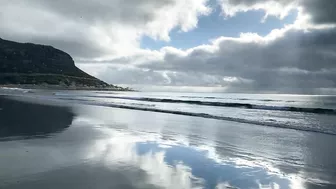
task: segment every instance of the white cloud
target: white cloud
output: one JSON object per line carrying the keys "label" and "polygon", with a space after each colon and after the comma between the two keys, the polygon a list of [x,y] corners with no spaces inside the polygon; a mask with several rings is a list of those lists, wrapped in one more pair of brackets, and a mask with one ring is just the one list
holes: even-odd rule
{"label": "white cloud", "polygon": [[[221,37],[212,41],[209,45],[204,45],[184,50],[168,47],[163,48],[159,51],[153,51],[151,60],[145,60],[138,55],[134,57],[130,56],[127,61],[123,62],[124,66],[115,67],[118,63],[116,60],[107,61],[105,68],[95,75],[107,81],[132,86],[137,85],[141,88],[146,85],[155,90],[155,86],[170,86],[181,87],[185,89],[190,90],[187,86],[192,86],[197,88],[208,87],[209,90],[222,91],[229,91],[254,92],[267,91],[271,92],[278,91],[282,92],[311,93],[319,92],[328,88],[332,91],[336,86],[334,72],[336,68],[334,64],[335,58],[335,50],[336,44],[332,41],[336,39],[335,33],[335,29],[317,28],[307,28],[303,30],[293,25],[289,25],[284,28],[274,30],[264,37],[254,33],[242,33],[238,38],[226,37]],[[83,65],[82,69],[90,71],[84,67],[95,66],[93,65]]]}
{"label": "white cloud", "polygon": [[297,5],[297,2],[292,0],[239,0],[218,0],[218,1],[221,6],[223,13],[225,17],[232,17],[236,15],[237,13],[242,12],[247,12],[253,10],[261,10],[265,11],[265,15],[264,19],[265,19],[269,16],[276,16],[281,19],[285,17],[289,14],[291,10],[296,9]]}
{"label": "white cloud", "polygon": [[299,12],[295,22],[282,28],[272,30],[268,35],[262,36],[256,33],[241,33],[239,37],[230,37],[222,36],[215,39],[206,44],[183,50],[176,47],[164,47],[158,50],[140,49],[140,41],[143,36],[148,36],[154,39],[167,41],[171,40],[169,34],[174,29],[187,32],[197,27],[199,17],[209,15],[211,11],[207,0],[164,0],[160,1],[150,0],[130,0],[126,1],[116,0],[83,1],[71,0],[66,3],[59,1],[51,1],[33,0],[28,3],[20,0],[4,1],[0,9],[0,35],[4,38],[20,41],[27,41],[52,45],[68,52],[74,57],[79,67],[96,76],[111,83],[148,88],[170,89],[177,87],[188,90],[192,87],[203,91],[208,89],[218,91],[258,91],[307,92],[334,91],[336,79],[333,74],[335,70],[336,24],[330,7],[335,7],[335,1],[294,0],[217,0],[224,14],[228,19],[239,13],[254,10],[261,10],[265,12],[265,16],[275,16],[281,19],[285,17],[293,10]]}
{"label": "white cloud", "polygon": [[101,0],[97,1],[89,0],[81,1],[77,0],[63,1],[56,1],[50,0],[46,1],[34,0],[27,2],[19,0],[1,2],[0,13],[0,34],[3,38],[10,39],[17,41],[49,44],[66,51],[78,59],[90,59],[95,58],[99,59],[104,58],[132,54],[139,49],[139,42],[141,37],[146,35],[155,39],[166,40],[170,40],[169,34],[172,29],[177,28],[184,32],[191,30],[197,27],[198,17],[209,14],[211,10],[207,5],[208,0],[166,0],[158,1],[154,0],[140,1],[130,0],[126,1],[116,0],[111,1],[107,0]]}
{"label": "white cloud", "polygon": [[333,0],[326,0],[322,1],[314,0],[217,0],[221,7],[223,15],[227,18],[232,17],[241,12],[256,11],[256,10],[265,12],[265,15],[262,21],[264,21],[269,16],[275,16],[282,19],[289,15],[290,11],[295,11],[299,12],[299,17],[298,15],[297,21],[302,23],[309,24],[310,26],[315,25],[332,25],[336,24],[336,13],[335,15],[336,2]]}

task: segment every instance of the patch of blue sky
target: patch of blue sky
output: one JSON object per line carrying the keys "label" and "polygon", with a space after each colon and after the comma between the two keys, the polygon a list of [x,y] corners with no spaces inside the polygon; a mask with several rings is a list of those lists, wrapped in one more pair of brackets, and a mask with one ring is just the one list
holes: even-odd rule
{"label": "patch of blue sky", "polygon": [[256,33],[262,36],[264,36],[274,29],[278,28],[282,28],[285,24],[292,24],[295,20],[297,16],[297,12],[293,11],[286,17],[282,20],[278,18],[273,16],[269,16],[263,23],[262,20],[264,18],[265,12],[261,11],[251,11],[239,13],[235,16],[230,18],[224,19],[220,12],[222,10],[218,7],[209,15],[200,17],[199,20],[198,27],[188,32],[181,32],[179,28],[174,29],[170,34],[171,41],[165,42],[167,41],[155,40],[146,36],[143,37],[141,43],[141,48],[155,50],[157,50],[165,46],[172,46],[176,48],[183,49],[191,48],[200,45],[209,43],[209,40],[215,39],[221,36],[232,37],[239,37],[240,33],[245,33],[249,32]]}

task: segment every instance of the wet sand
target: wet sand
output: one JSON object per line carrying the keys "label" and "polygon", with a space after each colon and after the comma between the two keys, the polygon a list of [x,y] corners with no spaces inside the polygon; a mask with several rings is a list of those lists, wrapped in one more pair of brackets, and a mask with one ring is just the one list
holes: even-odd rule
{"label": "wet sand", "polygon": [[246,188],[307,188],[311,189],[320,188],[336,188],[336,153],[331,146],[336,143],[336,136],[294,130],[259,126],[256,125],[169,114],[84,105],[78,105],[70,104],[66,107],[18,101],[0,97],[0,188],[8,189],[25,188],[33,189],[52,188],[109,188]]}

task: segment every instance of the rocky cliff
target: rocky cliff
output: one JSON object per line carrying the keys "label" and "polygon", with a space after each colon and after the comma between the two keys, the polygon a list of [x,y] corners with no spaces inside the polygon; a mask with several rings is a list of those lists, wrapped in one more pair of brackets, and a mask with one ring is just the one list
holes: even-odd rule
{"label": "rocky cliff", "polygon": [[72,58],[69,54],[50,46],[40,45],[28,43],[19,43],[6,40],[0,38],[0,85],[20,84],[39,85],[52,85],[65,86],[88,87],[109,87],[110,85],[88,74],[76,67]]}

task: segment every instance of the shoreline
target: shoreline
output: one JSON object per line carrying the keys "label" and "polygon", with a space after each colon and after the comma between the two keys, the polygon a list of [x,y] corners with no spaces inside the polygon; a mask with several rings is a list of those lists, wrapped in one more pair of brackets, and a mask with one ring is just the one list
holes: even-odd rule
{"label": "shoreline", "polygon": [[[124,186],[131,180],[138,180],[139,184],[149,186],[162,175],[151,174],[156,171],[170,173],[163,176],[170,179],[178,178],[185,183],[185,174],[189,175],[187,179],[205,188],[215,188],[222,183],[229,183],[232,188],[258,188],[260,181],[266,186],[279,186],[279,188],[291,188],[293,181],[297,182],[299,186],[312,189],[335,187],[334,167],[333,160],[336,154],[328,148],[320,147],[335,142],[335,136],[327,136],[314,133],[303,133],[291,130],[281,130],[269,127],[258,127],[244,124],[185,116],[181,116],[143,111],[134,111],[96,106],[77,105],[70,103],[66,103],[70,107],[62,107],[51,105],[47,99],[41,97],[41,103],[27,103],[26,101],[7,99],[3,100],[0,123],[2,127],[7,126],[5,137],[0,139],[0,150],[5,155],[1,158],[0,163],[6,171],[0,173],[1,182],[0,188],[12,189],[17,188],[47,188],[53,186],[60,188],[82,188],[87,185],[94,186],[111,186],[115,183],[120,183],[116,188]],[[127,176],[128,179],[121,180],[117,175]],[[143,169],[151,161],[154,166]],[[146,179],[149,175],[153,175],[152,180]],[[313,137],[315,142],[308,142]],[[111,173],[110,166],[115,166]],[[177,171],[184,174],[176,175]],[[19,116],[8,116],[14,114]]]}
{"label": "shoreline", "polygon": [[121,91],[129,92],[133,92],[137,91],[129,88],[117,87],[118,86],[109,87],[98,87],[80,86],[70,86],[52,85],[42,85],[24,84],[11,84],[9,85],[0,85],[0,89],[3,88],[9,88],[13,89],[17,88],[24,89],[33,89],[52,90],[77,90],[82,91],[80,90],[95,91]]}

